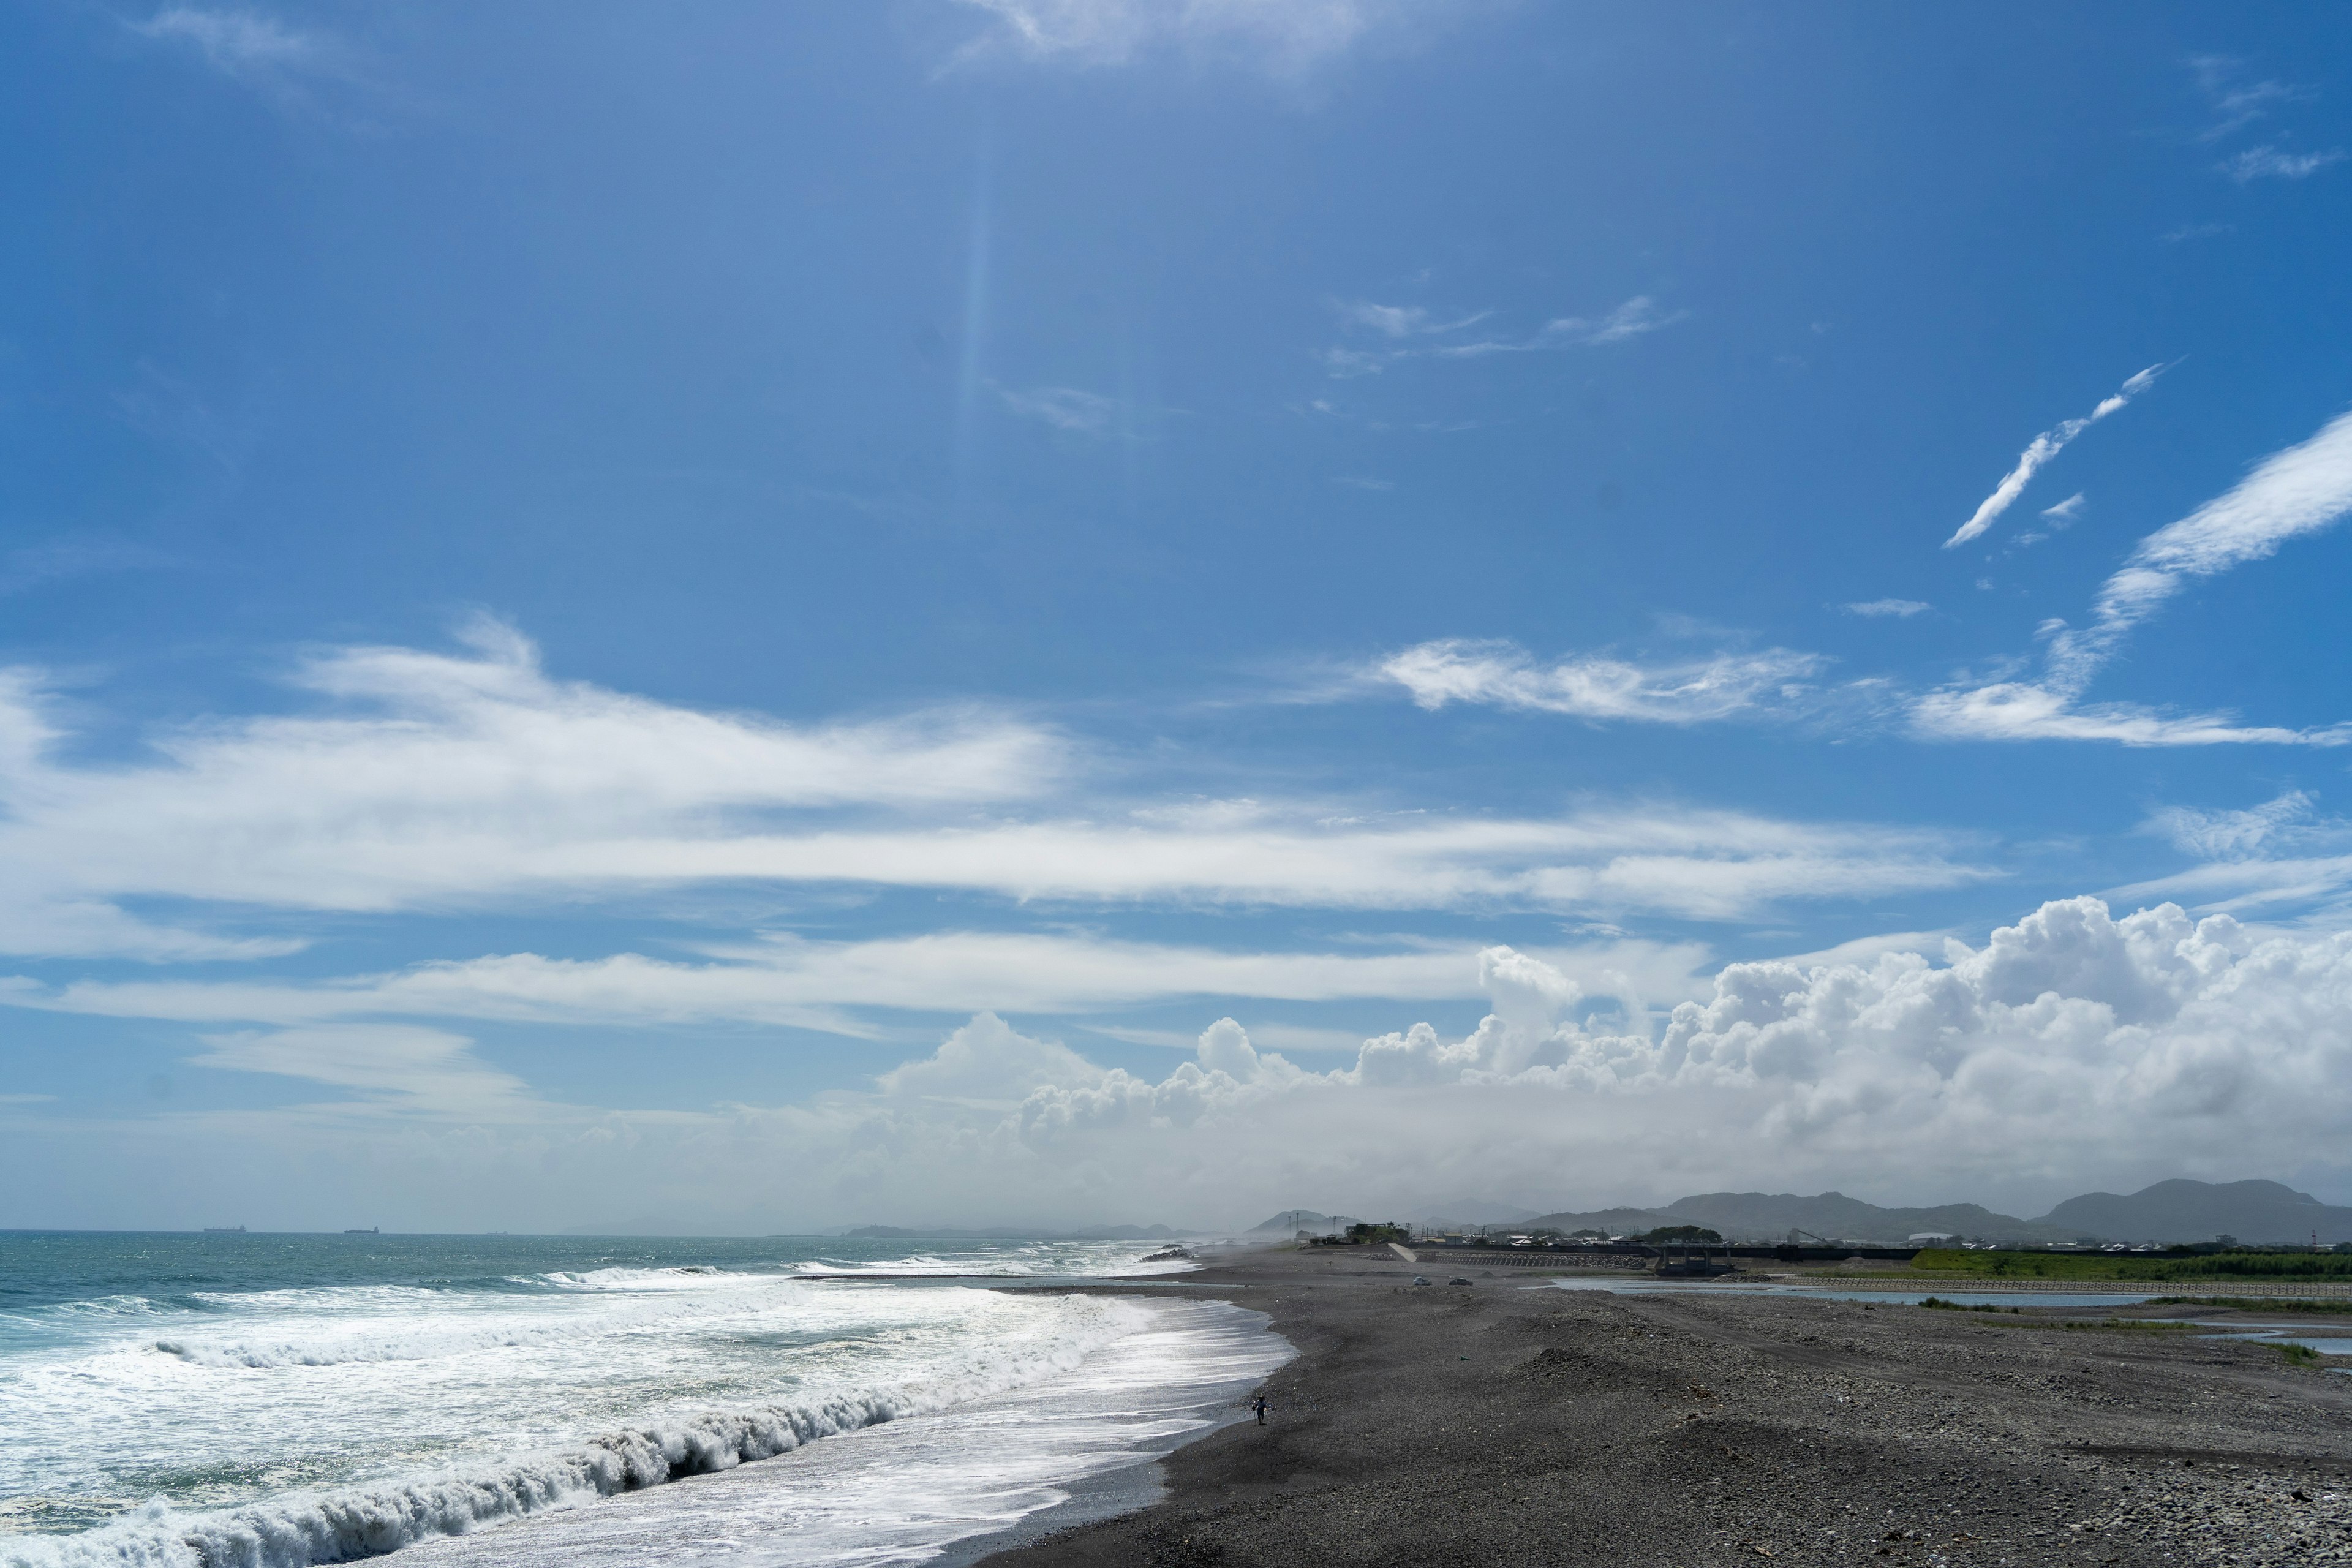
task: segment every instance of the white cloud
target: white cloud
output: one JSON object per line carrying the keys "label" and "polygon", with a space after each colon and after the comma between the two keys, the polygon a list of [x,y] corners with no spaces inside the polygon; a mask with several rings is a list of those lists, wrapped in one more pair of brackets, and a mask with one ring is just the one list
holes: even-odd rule
{"label": "white cloud", "polygon": [[[1202,995],[1318,1003],[1349,998],[1438,999],[1473,995],[1471,950],[1460,946],[1394,945],[1347,952],[1231,951],[1075,935],[949,931],[863,942],[819,942],[782,935],[729,947],[704,962],[666,961],[631,952],[584,961],[521,953],[426,963],[391,973],[317,982],[244,981],[79,982],[54,991],[0,984],[0,1003],[101,1016],[289,1024],[370,1016],[438,1016],[568,1024],[690,1025],[719,1022],[789,1025],[854,1034],[874,1033],[841,1009],[1077,1014]],[[1696,962],[1696,949],[1620,943],[1556,955],[1554,962],[1614,973],[1640,972],[1655,989]]]}
{"label": "white cloud", "polygon": [[2130,557],[2101,587],[2086,628],[2048,620],[2039,631],[2049,642],[2045,679],[1951,688],[1916,699],[1911,714],[1916,731],[1937,738],[2010,740],[2061,739],[2113,741],[2136,745],[2259,743],[2335,746],[2352,742],[2352,722],[2308,729],[2242,725],[2224,713],[2179,715],[2133,704],[2083,705],[2079,697],[2137,625],[2152,616],[2190,582],[2266,558],[2290,540],[2323,531],[2352,512],[2352,413],[2336,417],[2307,441],[2266,457],[2233,489],[2140,541]]}
{"label": "white cloud", "polygon": [[2333,922],[2342,919],[2352,887],[2352,821],[2319,816],[2315,795],[2295,789],[2249,809],[2212,811],[2171,806],[2152,813],[2144,826],[2204,862],[2186,871],[2118,889],[2117,897],[2189,900],[2200,910],[2229,911],[2299,907]]}
{"label": "white cloud", "polygon": [[228,74],[239,76],[310,68],[331,63],[337,51],[320,36],[287,27],[273,18],[247,10],[210,10],[183,5],[168,7],[144,22],[131,24],[132,31],[153,39],[183,43],[200,51],[208,63]]}
{"label": "white cloud", "polygon": [[2198,136],[2200,141],[2209,142],[2222,140],[2257,119],[2264,118],[2276,105],[2308,100],[2315,96],[2309,89],[2272,79],[2245,81],[2245,60],[2227,56],[2203,56],[2192,58],[2188,63],[2197,78],[2199,87],[2219,118]]}
{"label": "white cloud", "polygon": [[2338,149],[2296,153],[2271,145],[2242,151],[2221,166],[2232,180],[2242,184],[2261,179],[2300,180],[2345,159],[2347,153]]}
{"label": "white cloud", "polygon": [[2068,526],[2078,518],[2086,502],[2086,494],[2079,491],[2061,501],[2042,510],[2041,515],[2060,529]]}
{"label": "white cloud", "polygon": [[1171,46],[1197,53],[1225,53],[1281,75],[1303,70],[1354,47],[1375,32],[1444,16],[1454,7],[1439,0],[961,0],[992,17],[993,27],[965,52],[967,58],[1006,49],[1034,60],[1091,67],[1121,65]]}
{"label": "white cloud", "polygon": [[1688,310],[1661,313],[1648,296],[1635,296],[1596,321],[1566,317],[1548,323],[1544,333],[1591,344],[1606,344],[1628,341],[1687,319]]}
{"label": "white cloud", "polygon": [[[543,898],[583,882],[646,879],[668,843],[701,856],[782,813],[877,806],[932,809],[1032,795],[1053,781],[1066,759],[1060,741],[1035,726],[973,712],[800,729],[752,716],[700,713],[546,677],[530,644],[501,626],[474,627],[472,658],[374,647],[322,651],[296,668],[292,684],[325,706],[309,713],[193,724],[154,737],[148,756],[126,764],[68,763],[58,756],[68,739],[35,672],[0,670],[0,949],[59,953],[113,952],[156,958],[259,955],[287,950],[289,940],[174,931],[125,914],[122,900],[205,900],[276,909],[386,910],[535,889]],[[713,870],[677,868],[666,876],[692,881]]]}
{"label": "white cloud", "polygon": [[2052,901],[1983,942],[1881,941],[1812,958],[1731,964],[1663,1017],[1619,1005],[1535,954],[1498,945],[1470,959],[1488,1015],[1464,1036],[1420,1024],[1366,1039],[1346,1067],[1311,1073],[1271,1052],[1231,1017],[1207,1017],[1189,1059],[1166,1075],[1132,1074],[983,1014],[863,1090],[830,1091],[798,1103],[626,1115],[533,1101],[454,1036],[425,1031],[251,1034],[209,1040],[206,1066],[301,1078],[349,1089],[345,1102],[218,1116],[162,1111],[73,1143],[26,1119],[0,1145],[0,1177],[39,1172],[65,1190],[169,1157],[199,1198],[227,1165],[237,1193],[278,1192],[290,1208],[354,1169],[431,1221],[566,1225],[664,1212],[695,1224],[722,1191],[740,1223],[772,1227],[860,1220],[1052,1224],[1155,1219],[1235,1226],[1298,1203],[1384,1214],[1460,1192],[1577,1208],[1722,1187],[1858,1188],[1879,1201],[1973,1200],[2025,1208],[2091,1185],[2126,1188],[2168,1174],[2238,1179],[2251,1148],[2310,1152],[2287,1176],[2341,1190],[2352,1178],[2338,1133],[2352,1115],[2352,931],[2264,932],[2163,905],[2118,918],[2098,899]]}
{"label": "white cloud", "polygon": [[438,1030],[405,1025],[368,1024],[318,1026],[205,1037],[208,1051],[189,1059],[189,1066],[289,1077],[360,1093],[362,1102],[396,1113],[481,1120],[536,1120],[537,1107],[523,1081],[475,1058],[469,1038]]}
{"label": "white cloud", "polygon": [[2287,541],[2331,527],[2352,510],[2352,413],[2337,416],[2310,439],[2265,458],[2233,489],[2141,541],[2126,564],[2105,583],[2095,605],[2093,626],[2081,631],[2060,631],[2050,654],[2053,676],[2062,689],[2079,690],[2134,626],[2150,616],[2192,579],[2211,576],[2273,554]]}
{"label": "white cloud", "polygon": [[[2167,807],[2152,813],[2146,826],[2186,851],[2210,859],[2242,859],[2286,840],[2302,837],[2316,826],[2315,797],[2308,791],[2288,791],[2256,807],[2242,810],[2204,811],[2185,807]],[[2328,825],[2339,835],[2348,826],[2340,822]]]}
{"label": "white cloud", "polygon": [[1375,492],[1384,492],[1395,489],[1395,482],[1388,479],[1367,476],[1335,475],[1331,477],[1331,482],[1354,489]]}
{"label": "white cloud", "polygon": [[1486,310],[1453,320],[1437,320],[1425,308],[1389,306],[1360,301],[1339,305],[1343,322],[1375,332],[1391,346],[1370,351],[1334,346],[1317,354],[1330,377],[1340,379],[1380,374],[1389,363],[1414,358],[1475,359],[1500,353],[1520,353],[1609,345],[1627,342],[1687,319],[1687,310],[1663,314],[1650,297],[1636,295],[1600,318],[1565,317],[1553,319],[1525,338],[1483,338],[1466,342],[1421,343],[1414,341],[1456,332],[1495,314]]}
{"label": "white cloud", "polygon": [[1567,658],[1541,667],[1525,650],[1507,643],[1444,639],[1418,645],[1379,662],[1378,676],[1406,688],[1415,703],[1432,710],[1455,701],[1572,715],[1582,718],[1685,724],[1719,720],[1786,704],[1802,695],[1802,684],[1827,666],[1822,657],[1777,648],[1647,666],[1597,655]]}
{"label": "white cloud", "polygon": [[1066,431],[1098,437],[1111,430],[1120,408],[1117,400],[1071,387],[1049,386],[1023,390],[993,385],[992,389],[1009,411]]}
{"label": "white cloud", "polygon": [[1879,618],[1890,617],[1908,618],[1931,609],[1932,605],[1927,602],[1896,598],[1884,598],[1872,601],[1849,603],[1842,606],[1848,613],[1867,617]]}
{"label": "white cloud", "polygon": [[1650,296],[1632,297],[1601,318],[1564,317],[1550,320],[1532,336],[1522,340],[1488,339],[1466,343],[1440,345],[1426,352],[1440,357],[1471,358],[1503,353],[1524,353],[1581,346],[1604,346],[1630,341],[1689,319],[1688,310],[1662,313]]}
{"label": "white cloud", "polygon": [[[1507,907],[1591,912],[1651,909],[1721,919],[1789,897],[1846,896],[1979,879],[1943,838],[1868,827],[1812,827],[1674,807],[1583,807],[1560,817],[1358,816],[1339,802],[1190,801],[1171,806],[1066,805],[1069,748],[1039,726],[976,712],[815,727],[687,710],[548,677],[529,644],[504,626],[483,625],[472,657],[373,647],[320,652],[294,672],[310,710],[184,726],[155,735],[146,754],[122,764],[64,761],[68,738],[35,680],[19,671],[0,692],[0,952],[163,958],[263,956],[299,943],[305,914],[541,907],[638,890],[757,883],[942,889],[1023,899],[1365,909]],[[1765,653],[1664,672],[1620,669],[1594,660],[1527,674],[1526,700],[1568,711],[1685,723],[1763,700],[1762,684],[1810,671],[1809,657]],[[176,928],[125,911],[150,900],[194,908]],[[206,930],[188,922],[229,910],[248,930]],[[1433,655],[1402,669],[1445,675]],[[1481,700],[1517,700],[1507,681]]]}
{"label": "white cloud", "polygon": [[1928,693],[1915,700],[1910,714],[1916,732],[1932,739],[2008,741],[2060,740],[2113,742],[2134,746],[2184,746],[2254,743],[2332,746],[2352,742],[2352,731],[2343,727],[2312,730],[2240,725],[2228,714],[2175,714],[2126,703],[2080,705],[2063,691],[2031,682],[2002,682]]}
{"label": "white cloud", "polygon": [[966,1102],[1013,1104],[1041,1085],[1097,1081],[1102,1071],[1064,1045],[1023,1037],[992,1013],[982,1012],[948,1037],[930,1057],[909,1061],[880,1076],[877,1085],[884,1094],[948,1099]]}
{"label": "white cloud", "polygon": [[[1385,368],[1386,357],[1381,354],[1334,346],[1320,352],[1316,355],[1332,379],[1347,379],[1381,374]],[[1328,413],[1328,408],[1318,403],[1318,411]]]}
{"label": "white cloud", "polygon": [[[1055,1084],[1033,1089],[1020,1124],[1032,1142],[1059,1142],[1116,1125],[1130,1140],[1161,1127],[1286,1122],[1283,1106],[1386,1089],[1410,1089],[1432,1129],[1499,1103],[1480,1090],[1552,1091],[1606,1112],[1562,1111],[1578,1130],[1572,1155],[1554,1134],[1528,1162],[1568,1157],[1589,1181],[1603,1161],[1677,1123],[1710,1126],[1708,1167],[1725,1182],[1801,1168],[1864,1171],[1874,1157],[1900,1157],[1930,1185],[1999,1179],[2004,1161],[2054,1174],[2092,1166],[2231,1170],[2248,1141],[2325,1141],[2352,1106],[2352,933],[2260,937],[2223,917],[2195,922],[2169,905],[2116,920],[2097,899],[2053,901],[1976,950],[1947,941],[1942,963],[1916,952],[1881,951],[1865,963],[1732,964],[1717,976],[1710,1000],[1678,1005],[1664,1025],[1599,1029],[1577,1021],[1582,990],[1550,966],[1505,947],[1480,954],[1480,976],[1494,1008],[1475,1032],[1453,1040],[1424,1025],[1366,1041],[1352,1068],[1248,1076],[1202,1058],[1159,1085],[1133,1079],[1082,1094]],[[1229,1020],[1215,1047],[1222,1060],[1247,1061]],[[1505,1167],[1512,1162],[1500,1137],[1481,1141]],[[1327,1130],[1360,1113],[1333,1107]],[[1738,1121],[1715,1114],[1728,1103],[1747,1113]]]}
{"label": "white cloud", "polygon": [[1948,550],[1979,538],[2018,498],[2036,473],[2083,431],[2126,405],[2128,402],[2153,383],[2166,367],[2155,364],[2129,377],[2117,393],[2101,401],[2089,416],[2065,421],[2035,437],[1995,489],[1943,545]]}
{"label": "white cloud", "polygon": [[1366,301],[1341,303],[1338,308],[1343,321],[1373,331],[1393,340],[1449,332],[1472,325],[1493,312],[1480,311],[1451,321],[1436,320],[1426,308],[1389,306]]}

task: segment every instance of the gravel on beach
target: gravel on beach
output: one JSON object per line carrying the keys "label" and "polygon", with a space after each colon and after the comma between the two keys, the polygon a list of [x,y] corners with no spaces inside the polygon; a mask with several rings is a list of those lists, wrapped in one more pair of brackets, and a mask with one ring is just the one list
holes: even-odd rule
{"label": "gravel on beach", "polygon": [[1468,1269],[1471,1286],[1412,1285],[1415,1266],[1349,1248],[1256,1253],[1186,1278],[1185,1286],[1263,1311],[1301,1353],[1264,1384],[1272,1419],[1226,1426],[1166,1458],[1167,1496],[1143,1510],[1056,1533],[985,1559],[995,1568],[1152,1565],[1814,1563],[2294,1565],[2352,1562],[2352,1379],[2328,1363],[2297,1364],[2273,1345],[2213,1340],[2189,1320],[2277,1321],[2210,1308],[2034,1309],[1996,1313],[1780,1296],[1614,1294],[1535,1285],[1517,1271]]}

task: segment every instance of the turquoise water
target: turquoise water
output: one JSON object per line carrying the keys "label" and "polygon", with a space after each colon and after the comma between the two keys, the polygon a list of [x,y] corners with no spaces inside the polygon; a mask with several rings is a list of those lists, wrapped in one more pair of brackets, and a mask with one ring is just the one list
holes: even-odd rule
{"label": "turquoise water", "polygon": [[[667,1517],[667,1482],[740,1473],[725,1490],[732,1562],[919,1561],[953,1539],[1055,1501],[1057,1486],[1202,1426],[1229,1386],[1246,1386],[1287,1352],[1255,1316],[1218,1305],[985,1289],[970,1281],[1141,1277],[1187,1266],[1146,1260],[1152,1244],[226,1235],[73,1235],[0,1234],[0,1568],[295,1568],[434,1544],[438,1556],[534,1542],[549,1562],[684,1560],[697,1531]],[[581,1524],[626,1498],[629,1528],[597,1536]]]}

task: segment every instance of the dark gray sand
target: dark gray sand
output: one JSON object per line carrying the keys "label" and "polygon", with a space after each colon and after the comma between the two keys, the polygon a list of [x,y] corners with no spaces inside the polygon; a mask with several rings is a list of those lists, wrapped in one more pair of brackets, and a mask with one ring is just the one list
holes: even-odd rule
{"label": "dark gray sand", "polygon": [[[2175,1308],[1971,1312],[1792,1298],[1629,1296],[1532,1288],[1518,1271],[1472,1272],[1473,1287],[1412,1287],[1414,1265],[1383,1263],[1353,1251],[1258,1253],[1186,1278],[1185,1284],[1265,1312],[1301,1354],[1265,1384],[1273,1421],[1225,1427],[1165,1459],[1168,1495],[1139,1511],[1066,1530],[984,1559],[993,1568],[1066,1568],[1080,1564],[1704,1564],[1760,1562],[1986,1564],[2352,1563],[2352,1378],[2260,1345],[2200,1340],[2198,1330],[2063,1326],[2169,1317],[2328,1324],[2327,1318]],[[1443,1281],[1450,1267],[1424,1262],[1417,1270]]]}

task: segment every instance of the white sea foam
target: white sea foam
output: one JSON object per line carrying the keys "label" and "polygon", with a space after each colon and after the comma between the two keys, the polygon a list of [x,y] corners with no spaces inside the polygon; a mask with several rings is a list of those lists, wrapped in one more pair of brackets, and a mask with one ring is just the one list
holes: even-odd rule
{"label": "white sea foam", "polygon": [[0,1563],[10,1568],[299,1568],[379,1554],[436,1537],[458,1535],[529,1515],[782,1455],[813,1440],[961,1404],[1075,1368],[1090,1352],[1148,1323],[1146,1311],[1127,1302],[1063,1299],[1019,1304],[1054,1320],[1045,1333],[975,1341],[921,1377],[803,1400],[698,1415],[597,1435],[573,1447],[489,1467],[324,1493],[301,1491],[236,1508],[187,1510],[159,1502],[80,1534],[11,1539],[0,1546]]}
{"label": "white sea foam", "polygon": [[[1044,1506],[1054,1475],[1080,1473],[1102,1452],[1198,1418],[1120,1415],[1100,1359],[1110,1346],[1172,1387],[1217,1358],[1171,1349],[1170,1311],[1098,1299],[974,1289],[949,1275],[1095,1276],[1136,1270],[1145,1247],[1132,1244],[978,1242],[877,1260],[871,1244],[428,1242],[353,1255],[334,1238],[236,1246],[191,1243],[174,1268],[141,1242],[72,1242],[95,1260],[84,1295],[63,1270],[37,1282],[53,1299],[0,1314],[0,1568],[299,1568],[439,1541],[450,1549],[485,1529],[601,1516],[690,1477],[710,1483],[744,1467],[806,1479],[812,1438],[859,1433],[857,1451],[947,1467],[935,1477],[866,1475],[864,1512],[839,1488],[778,1505],[855,1557],[860,1530],[931,1540],[998,1511]],[[1058,1414],[1043,1421],[1019,1414],[1032,1390]],[[984,1478],[1019,1473],[1017,1508]],[[919,1501],[964,1495],[944,1523]],[[900,1436],[910,1418],[933,1424],[922,1443]],[[598,1562],[593,1546],[548,1563]]]}

